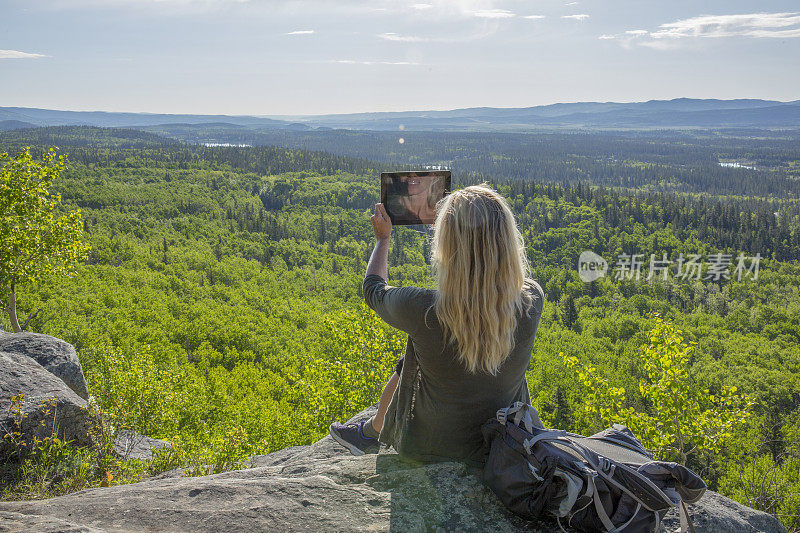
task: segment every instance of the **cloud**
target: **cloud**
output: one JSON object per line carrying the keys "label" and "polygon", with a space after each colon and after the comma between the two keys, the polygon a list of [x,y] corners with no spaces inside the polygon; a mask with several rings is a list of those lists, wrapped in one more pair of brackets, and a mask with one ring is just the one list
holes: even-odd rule
{"label": "cloud", "polygon": [[497,20],[484,20],[471,25],[470,31],[465,30],[455,33],[439,32],[429,35],[424,35],[402,34],[394,32],[387,32],[375,35],[378,38],[389,41],[401,43],[461,43],[481,40],[492,36],[498,31],[502,23]]}
{"label": "cloud", "polygon": [[338,64],[361,65],[386,65],[399,66],[418,65],[419,63],[408,61],[366,61],[346,59],[340,60],[331,60],[328,62]]}
{"label": "cloud", "polygon": [[588,19],[590,16],[587,14],[575,14],[573,15],[564,15],[560,17],[563,19],[568,19],[582,21]]}
{"label": "cloud", "polygon": [[391,32],[380,34],[376,35],[382,39],[390,41],[399,42],[427,42],[431,41],[431,38],[419,36],[407,35],[402,35],[397,33]]}
{"label": "cloud", "polygon": [[627,48],[634,44],[661,50],[678,48],[683,43],[698,38],[727,38],[738,37],[761,38],[800,38],[800,12],[787,12],[783,13],[759,13],[728,15],[702,15],[659,25],[655,31],[639,29],[628,30],[618,35],[601,35],[598,39],[614,39]]}
{"label": "cloud", "polygon": [[527,16],[523,16],[522,18],[534,20],[544,19],[546,17],[543,15],[525,15]]}
{"label": "cloud", "polygon": [[507,18],[512,18],[516,16],[516,14],[510,11],[503,9],[488,9],[484,10],[472,11],[473,16],[480,18],[498,19]]}
{"label": "cloud", "polygon": [[286,35],[307,35],[314,34],[316,30],[297,30],[286,33]]}
{"label": "cloud", "polygon": [[412,9],[419,10],[427,10],[433,8],[433,4],[421,3],[411,5]]}
{"label": "cloud", "polygon": [[568,6],[576,5],[580,2],[574,1],[566,3],[563,5]]}
{"label": "cloud", "polygon": [[800,12],[787,12],[785,13],[758,13],[731,15],[703,15],[660,25],[658,30],[649,34],[654,39],[678,39],[696,37],[711,37],[715,38],[741,36],[759,38],[791,38],[800,37]]}
{"label": "cloud", "polygon": [[[129,8],[155,11],[162,15],[179,15],[186,12],[197,12],[202,13],[241,8],[253,8],[267,3],[259,0],[38,0],[37,7],[46,7],[58,9],[93,9],[97,8],[104,9],[129,9]],[[276,1],[268,4],[277,5]]]}
{"label": "cloud", "polygon": [[0,59],[35,59],[39,58],[50,57],[45,55],[36,53],[31,53],[14,50],[4,50],[0,49]]}

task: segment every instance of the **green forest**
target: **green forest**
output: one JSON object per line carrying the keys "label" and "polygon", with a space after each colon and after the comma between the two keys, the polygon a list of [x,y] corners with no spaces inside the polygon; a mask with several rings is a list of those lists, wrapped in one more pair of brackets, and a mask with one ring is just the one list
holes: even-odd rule
{"label": "green forest", "polygon": [[[0,132],[0,151],[14,155],[28,147],[37,160],[55,146],[68,162],[52,186],[65,211],[79,209],[89,256],[69,275],[52,275],[17,287],[17,305],[21,319],[39,310],[26,329],[62,338],[76,347],[95,402],[115,426],[172,442],[175,447],[147,464],[104,463],[77,482],[49,485],[47,495],[98,485],[105,471],[114,471],[114,483],[133,481],[161,470],[183,465],[196,474],[244,466],[247,457],[319,440],[333,420],[343,421],[376,401],[405,344],[404,335],[382,323],[362,302],[361,285],[374,240],[368,214],[378,200],[380,171],[443,163],[452,166],[454,187],[486,181],[509,199],[524,237],[533,273],[547,295],[527,377],[532,400],[546,425],[584,434],[600,430],[602,421],[583,412],[585,390],[573,370],[572,357],[612,387],[625,389],[624,407],[651,414],[654,406],[638,385],[649,374],[641,355],[652,330],[664,320],[694,346],[688,358],[691,385],[716,397],[733,388],[753,399],[749,419],[732,431],[717,451],[700,450],[687,460],[713,490],[779,517],[790,531],[800,531],[800,150],[794,139],[669,134],[406,134],[407,141],[398,149],[397,135],[337,131],[264,133],[267,139],[223,137],[222,141],[255,144],[244,148],[186,143],[220,141],[198,133],[59,127]],[[430,227],[397,227],[390,249],[390,284],[434,287],[429,265]],[[578,257],[588,249],[608,261],[608,275],[588,283],[579,278]],[[2,486],[4,499],[42,497],[23,475]],[[678,272],[679,261],[693,256],[702,259],[699,273]],[[722,159],[752,160],[754,169],[719,166]],[[711,264],[728,258],[730,269],[715,276]],[[654,260],[663,260],[666,270],[648,271]],[[641,271],[624,266],[633,258],[641,259]],[[86,451],[61,451],[80,462]],[[10,332],[8,316],[1,314],[0,325]]]}

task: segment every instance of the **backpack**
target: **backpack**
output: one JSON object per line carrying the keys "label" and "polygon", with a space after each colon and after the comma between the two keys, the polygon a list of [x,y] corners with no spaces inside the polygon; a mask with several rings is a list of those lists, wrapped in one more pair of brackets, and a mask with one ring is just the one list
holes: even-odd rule
{"label": "backpack", "polygon": [[684,466],[673,462],[654,461],[650,454],[627,427],[619,424],[587,438],[561,430],[545,429],[534,407],[517,401],[513,406],[499,410],[496,416],[482,426],[484,441],[489,451],[482,478],[509,510],[526,519],[536,519],[549,514],[556,518],[562,530],[565,525],[578,531],[633,532],[658,531],[661,520],[670,508],[678,507],[682,532],[695,532],[685,504],[697,502],[706,490],[706,485],[699,476]]}

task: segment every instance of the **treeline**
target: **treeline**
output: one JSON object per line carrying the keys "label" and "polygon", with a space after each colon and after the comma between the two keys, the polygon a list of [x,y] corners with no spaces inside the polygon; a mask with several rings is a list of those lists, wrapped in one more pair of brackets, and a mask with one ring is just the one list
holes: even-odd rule
{"label": "treeline", "polygon": [[[651,231],[662,228],[667,229],[681,242],[695,239],[717,249],[735,252],[760,253],[762,257],[784,261],[800,259],[800,204],[750,199],[681,196],[667,193],[646,193],[624,194],[615,190],[581,184],[563,186],[522,181],[506,181],[501,183],[518,208],[522,228],[529,228],[534,234],[580,222],[567,217],[566,206],[591,207],[597,214],[597,218],[586,217],[592,225],[592,237],[598,238],[600,225],[631,233],[639,224]],[[620,251],[631,254],[636,250],[651,253],[676,251],[671,249],[649,250],[640,242],[631,241]],[[598,239],[599,253],[610,251],[602,239]],[[554,248],[546,247],[544,253],[554,252]],[[552,203],[536,202],[545,197]]]}
{"label": "treeline", "polygon": [[[210,140],[259,145],[254,147],[217,147],[177,144],[161,136],[138,131],[87,127],[57,127],[29,129],[0,133],[0,143],[14,150],[28,146],[62,146],[76,162],[91,164],[139,165],[138,159],[145,159],[150,166],[166,166],[170,168],[227,168],[267,174],[309,170],[331,175],[339,171],[364,173],[441,164],[453,169],[455,184],[511,180],[572,184],[579,183],[629,190],[732,197],[764,198],[782,201],[800,199],[800,149],[794,139],[784,139],[698,138],[688,135],[646,137],[617,134],[545,134],[327,131],[300,132],[285,130],[255,132],[244,127],[223,128],[198,125],[179,128],[177,132],[192,131],[200,139],[205,128],[212,132]],[[756,169],[719,166],[719,159],[745,160],[758,165]],[[168,126],[151,128],[164,134],[172,131]]]}
{"label": "treeline", "polygon": [[101,148],[128,149],[158,148],[179,145],[179,141],[143,131],[132,129],[114,129],[89,126],[52,126],[50,127],[30,128],[0,132],[0,144],[6,152],[15,152],[27,146],[43,148],[54,146],[73,149],[91,147],[96,149]]}
{"label": "treeline", "polygon": [[[794,164],[800,157],[797,139],[792,136],[765,140],[708,134],[622,133],[565,134],[420,132],[402,131],[393,132],[333,131],[254,131],[245,127],[213,128],[198,125],[193,127],[173,128],[164,125],[147,129],[190,142],[223,142],[278,146],[318,150],[396,165],[418,166],[444,164],[465,182],[517,179],[574,183],[578,181],[610,187],[724,195],[799,198],[800,182],[792,178],[800,175],[800,167]],[[719,159],[747,160],[756,163],[758,170],[719,166]]]}
{"label": "treeline", "polygon": [[[495,182],[511,200],[519,216],[521,227],[537,235],[551,228],[561,228],[586,222],[591,223],[592,235],[598,239],[601,225],[630,233],[638,224],[650,228],[667,228],[681,241],[695,238],[717,249],[755,254],[784,261],[800,259],[800,221],[798,211],[800,204],[752,199],[680,196],[666,193],[625,194],[612,189],[581,183],[573,185],[560,185],[519,180]],[[274,180],[260,188],[259,195],[266,213],[247,206],[245,213],[231,212],[230,217],[240,221],[240,226],[270,234],[275,225],[270,211],[279,210],[288,205],[321,206],[319,225],[326,225],[324,205],[368,210],[377,199],[378,189],[376,184],[304,176]],[[592,208],[579,219],[567,215],[568,210],[583,207]],[[543,254],[553,253],[558,245],[545,243]],[[635,242],[629,242],[623,251],[632,254]],[[597,252],[612,251],[601,241]]]}
{"label": "treeline", "polygon": [[63,126],[59,127],[37,128],[0,132],[0,146],[9,153],[17,152],[28,146],[32,148],[31,152],[37,156],[52,146],[56,146],[74,162],[89,165],[110,165],[119,168],[147,167],[152,168],[203,169],[232,169],[263,174],[277,174],[287,172],[310,170],[322,173],[351,172],[368,172],[383,167],[369,161],[324,152],[266,146],[253,147],[188,145],[150,133],[135,130],[102,128],[81,126]]}

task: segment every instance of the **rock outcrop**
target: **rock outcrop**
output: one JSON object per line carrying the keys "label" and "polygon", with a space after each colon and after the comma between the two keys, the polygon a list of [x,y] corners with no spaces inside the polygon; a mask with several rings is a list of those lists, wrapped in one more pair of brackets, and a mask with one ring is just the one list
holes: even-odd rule
{"label": "rock outcrop", "polygon": [[148,437],[129,430],[119,430],[114,437],[114,452],[120,457],[125,459],[134,458],[144,460],[149,460],[153,458],[153,452],[158,449],[172,448],[172,444],[166,441],[161,440]]}
{"label": "rock outcrop", "polygon": [[[89,443],[88,435],[92,422],[86,410],[87,405],[85,400],[81,398],[60,379],[47,370],[34,359],[23,354],[0,351],[0,431],[4,433],[20,430],[25,435],[36,435],[40,438],[51,435],[55,424],[58,437],[64,440],[73,440],[79,444]],[[11,412],[12,398],[21,392],[25,395],[23,400],[17,404],[18,413]]]}
{"label": "rock outcrop", "polygon": [[0,334],[0,352],[14,353],[28,356],[37,362],[48,371],[59,378],[82,399],[87,400],[89,396],[88,387],[75,348],[70,344],[60,339],[47,335],[29,332]]}
{"label": "rock outcrop", "polygon": [[[134,484],[87,490],[49,500],[0,503],[0,530],[77,531],[183,531],[195,533],[205,531],[455,531],[560,532],[555,522],[530,523],[510,514],[481,482],[476,471],[458,463],[421,464],[402,460],[394,453],[383,451],[378,455],[354,457],[327,436],[313,445],[292,447],[267,455],[250,458],[254,468],[195,478],[166,477]],[[698,533],[746,532],[785,532],[777,520],[766,514],[752,510],[712,492],[708,493],[690,509]],[[665,531],[677,530],[678,517],[671,513],[665,523]],[[366,411],[355,418],[368,416]]]}

